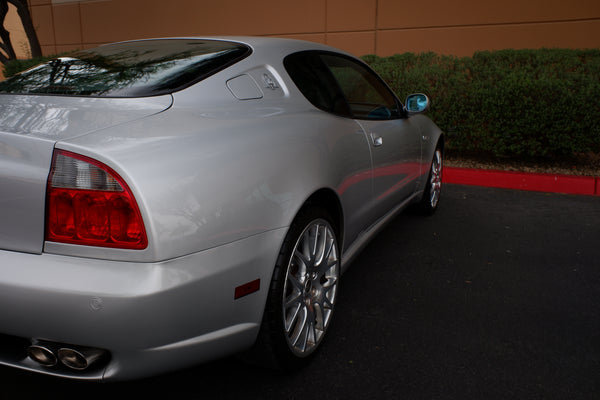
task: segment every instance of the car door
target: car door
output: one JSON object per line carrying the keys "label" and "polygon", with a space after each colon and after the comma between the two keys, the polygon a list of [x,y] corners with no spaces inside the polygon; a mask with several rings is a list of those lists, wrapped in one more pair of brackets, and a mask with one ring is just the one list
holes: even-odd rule
{"label": "car door", "polygon": [[360,234],[373,223],[372,204],[372,161],[369,140],[360,124],[354,119],[344,96],[332,73],[320,57],[324,52],[316,51],[303,51],[287,56],[284,60],[284,65],[287,72],[304,97],[315,107],[327,113],[325,117],[318,114],[310,113],[311,120],[322,119],[332,122],[329,128],[323,130],[323,137],[328,140],[330,151],[328,158],[335,164],[335,173],[340,175],[340,179],[336,188],[344,210],[344,225],[345,229],[344,246],[353,243]]}
{"label": "car door", "polygon": [[372,202],[375,216],[381,216],[410,197],[416,190],[421,173],[421,134],[418,127],[405,114],[397,98],[379,77],[365,65],[348,57],[328,53],[320,56],[336,79],[346,99],[353,117],[360,125],[369,139],[372,155],[373,197]]}

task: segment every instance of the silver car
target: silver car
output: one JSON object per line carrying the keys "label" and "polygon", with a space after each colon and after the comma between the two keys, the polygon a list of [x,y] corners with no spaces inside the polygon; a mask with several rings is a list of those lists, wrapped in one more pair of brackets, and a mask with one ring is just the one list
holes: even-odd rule
{"label": "silver car", "polygon": [[354,257],[385,223],[411,204],[426,215],[434,212],[440,202],[443,142],[442,131],[423,114],[430,105],[425,94],[410,95],[403,104],[367,65],[347,53],[319,44],[283,39],[234,37],[161,39],[117,43],[75,53],[35,67],[0,84],[0,364],[51,375],[90,380],[130,379],[154,374],[245,351],[253,360],[286,370],[308,362],[324,340],[338,301],[340,278]]}

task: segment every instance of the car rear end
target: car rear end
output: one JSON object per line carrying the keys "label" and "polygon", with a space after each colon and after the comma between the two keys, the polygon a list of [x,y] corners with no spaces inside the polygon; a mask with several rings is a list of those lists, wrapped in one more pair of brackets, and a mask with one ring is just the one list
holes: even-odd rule
{"label": "car rear end", "polygon": [[[172,103],[170,95],[141,99],[69,99],[39,96],[27,97],[29,106],[22,101],[25,96],[3,95],[0,106],[20,115],[20,119],[0,121],[0,332],[0,364],[62,377],[93,380],[134,378],[182,367],[242,350],[255,341],[265,297],[261,294],[245,295],[258,291],[257,281],[268,282],[267,266],[272,266],[285,229],[273,230],[200,251],[171,257],[156,257],[156,236],[149,227],[152,222],[137,180],[140,176],[130,172],[126,163],[107,159],[91,150],[67,144],[75,138],[102,131],[99,137],[116,139],[111,133],[142,120],[156,120]],[[49,122],[46,115],[34,110],[51,110],[51,114],[69,116]],[[157,177],[145,176],[145,185],[152,185]],[[89,122],[87,132],[82,127],[86,117]]]}
{"label": "car rear end", "polygon": [[[189,180],[179,179],[176,192],[168,192],[169,185],[189,159],[176,153],[188,142],[195,152],[204,144],[195,126],[178,136],[173,127],[185,118],[193,126],[200,111],[193,108],[175,110],[172,92],[197,82],[248,56],[249,46],[221,41],[159,41],[156,60],[148,60],[152,41],[138,43],[141,52],[134,65],[124,65],[120,71],[110,72],[113,64],[104,62],[110,48],[99,47],[99,64],[89,67],[76,56],[63,58],[50,65],[50,72],[33,68],[28,79],[15,79],[0,87],[0,92],[31,90],[28,95],[0,93],[0,364],[51,375],[86,380],[131,379],[187,366],[243,350],[253,344],[259,329],[272,270],[287,228],[264,223],[261,212],[247,212],[271,203],[270,216],[282,200],[267,192],[264,196],[272,203],[252,201],[263,194],[252,191],[242,210],[237,202],[231,202],[229,219],[220,217],[225,211],[221,194],[206,198],[199,195],[212,175],[186,170]],[[109,87],[123,76],[152,84]],[[189,58],[188,46],[207,46],[210,56],[198,54]],[[241,103],[223,83],[220,87],[232,104]],[[161,165],[156,158],[167,148],[176,149]],[[101,81],[81,78],[88,72],[108,75]],[[132,49],[120,44],[113,49],[118,57]],[[250,215],[243,230],[238,227],[240,214]],[[163,54],[168,48],[180,53],[186,60]],[[214,129],[228,126],[225,120],[214,119]],[[215,167],[209,158],[202,163],[202,171]],[[74,75],[58,83],[55,78],[71,71]],[[227,222],[217,231],[211,231],[209,224]],[[147,72],[156,73],[155,80],[143,78]],[[192,182],[196,192],[185,192]],[[202,217],[194,214],[211,207]],[[172,67],[174,76],[164,73]],[[168,174],[158,175],[166,167]],[[183,203],[183,210],[173,205]]]}

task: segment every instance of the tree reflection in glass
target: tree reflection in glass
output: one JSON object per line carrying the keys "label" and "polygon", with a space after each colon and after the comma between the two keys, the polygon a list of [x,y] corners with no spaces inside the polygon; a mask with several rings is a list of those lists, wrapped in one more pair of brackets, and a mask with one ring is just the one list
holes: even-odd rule
{"label": "tree reflection in glass", "polygon": [[165,39],[156,41],[142,41],[118,43],[76,52],[29,69],[0,83],[0,93],[45,94],[87,96],[134,97],[158,95],[173,92],[184,88],[244,58],[250,51],[246,46],[233,42],[200,40],[178,41]]}

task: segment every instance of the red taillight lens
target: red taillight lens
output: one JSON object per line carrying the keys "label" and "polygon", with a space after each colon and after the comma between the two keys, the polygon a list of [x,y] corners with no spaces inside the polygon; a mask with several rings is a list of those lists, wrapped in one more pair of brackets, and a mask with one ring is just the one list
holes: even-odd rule
{"label": "red taillight lens", "polygon": [[125,182],[111,169],[98,161],[73,153],[56,149],[48,182],[46,236],[46,240],[65,243],[131,249],[143,249],[147,247],[147,239],[142,219],[134,197]]}

